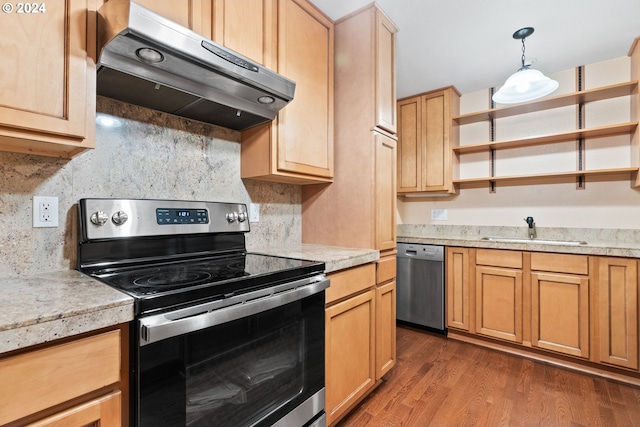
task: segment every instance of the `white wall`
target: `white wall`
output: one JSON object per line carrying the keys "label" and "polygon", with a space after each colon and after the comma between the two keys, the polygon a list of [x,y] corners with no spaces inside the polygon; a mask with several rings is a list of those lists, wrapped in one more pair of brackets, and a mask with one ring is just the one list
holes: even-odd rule
{"label": "white wall", "polygon": [[[596,182],[588,177],[584,189],[576,189],[576,183],[549,183],[515,186],[498,185],[495,193],[490,193],[488,188],[462,188],[457,196],[445,198],[398,198],[398,224],[495,225],[520,226],[524,224],[523,218],[533,215],[539,227],[621,228],[640,229],[640,191],[631,188],[629,178],[615,181]],[[555,144],[496,151],[496,176],[518,175],[576,170],[576,141]],[[495,120],[496,141],[567,131],[576,129],[576,106],[562,108]],[[586,169],[630,167],[630,136],[623,136],[587,139],[586,144]],[[586,104],[585,128],[630,121],[630,96]],[[628,56],[585,66],[585,81],[586,89],[630,81],[630,62]],[[460,155],[460,178],[488,176],[488,152]],[[460,146],[489,141],[489,127],[487,122],[461,126]],[[461,114],[489,109],[489,89],[461,96]],[[575,73],[573,69],[550,75],[560,83],[559,90],[551,96],[575,91]],[[431,220],[431,209],[446,209],[447,220]]]}

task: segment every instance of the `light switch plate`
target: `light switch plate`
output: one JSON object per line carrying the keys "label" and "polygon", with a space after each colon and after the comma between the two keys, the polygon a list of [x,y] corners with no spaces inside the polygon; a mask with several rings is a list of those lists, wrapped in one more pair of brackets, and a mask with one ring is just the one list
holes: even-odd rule
{"label": "light switch plate", "polygon": [[437,221],[446,221],[447,219],[447,209],[431,209],[431,219]]}

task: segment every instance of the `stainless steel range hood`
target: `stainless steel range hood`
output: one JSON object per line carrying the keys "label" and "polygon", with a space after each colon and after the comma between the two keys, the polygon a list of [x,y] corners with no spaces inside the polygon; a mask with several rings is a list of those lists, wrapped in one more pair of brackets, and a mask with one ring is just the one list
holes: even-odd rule
{"label": "stainless steel range hood", "polygon": [[97,82],[97,94],[145,107],[233,129],[240,130],[274,119],[278,111],[293,99],[295,88],[294,82],[210,40],[129,0],[109,0],[98,10],[98,40],[99,52]]}

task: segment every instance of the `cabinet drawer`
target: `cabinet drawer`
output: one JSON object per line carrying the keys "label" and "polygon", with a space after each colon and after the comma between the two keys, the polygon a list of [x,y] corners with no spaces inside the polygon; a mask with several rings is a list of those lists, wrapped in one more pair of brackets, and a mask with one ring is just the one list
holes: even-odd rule
{"label": "cabinet drawer", "polygon": [[339,271],[328,275],[331,282],[330,287],[326,290],[325,299],[325,303],[328,304],[364,290],[375,285],[375,281],[376,273],[375,264],[371,263],[366,265]]}
{"label": "cabinet drawer", "polygon": [[522,252],[518,251],[485,249],[477,249],[476,254],[476,264],[481,265],[512,268],[522,268]]}
{"label": "cabinet drawer", "polygon": [[117,382],[120,380],[120,363],[121,359],[120,342],[120,331],[116,330],[42,349],[0,359],[0,425],[48,408]]}
{"label": "cabinet drawer", "polygon": [[556,272],[563,273],[584,275],[588,275],[588,256],[550,253],[531,253],[531,270],[538,271]]}
{"label": "cabinet drawer", "polygon": [[377,272],[376,283],[379,284],[395,279],[396,275],[396,259],[395,255],[390,257],[385,257],[376,262]]}

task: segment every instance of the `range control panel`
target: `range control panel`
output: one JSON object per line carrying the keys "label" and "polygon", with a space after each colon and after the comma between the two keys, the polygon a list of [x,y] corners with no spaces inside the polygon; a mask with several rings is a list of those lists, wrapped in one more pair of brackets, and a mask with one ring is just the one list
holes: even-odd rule
{"label": "range control panel", "polygon": [[79,203],[79,213],[81,221],[81,240],[105,239],[131,237],[207,233],[234,232],[249,232],[249,224],[246,204],[212,202],[182,201],[137,199],[81,199]]}

